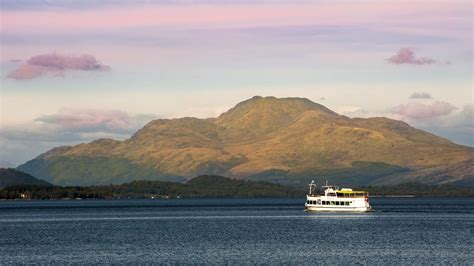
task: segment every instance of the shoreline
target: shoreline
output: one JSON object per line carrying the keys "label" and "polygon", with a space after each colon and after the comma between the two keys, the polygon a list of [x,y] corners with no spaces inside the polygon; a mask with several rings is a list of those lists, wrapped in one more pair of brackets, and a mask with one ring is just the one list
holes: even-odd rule
{"label": "shoreline", "polygon": [[[280,199],[296,199],[301,198],[304,202],[304,197],[280,197],[276,196],[272,197],[268,197],[185,197],[151,198],[144,197],[118,198],[58,198],[36,199],[19,199],[21,198],[13,199],[0,199],[0,202],[9,201],[78,201],[99,200],[97,201],[106,200],[158,200],[171,200],[208,199],[264,199],[269,199],[273,198]],[[378,199],[383,198],[391,198],[393,199],[400,198],[404,199],[409,198],[444,198],[448,199],[469,198],[473,198],[473,196],[467,196],[463,195],[459,196],[445,196],[425,195],[421,196],[411,195],[374,195],[369,197]]]}

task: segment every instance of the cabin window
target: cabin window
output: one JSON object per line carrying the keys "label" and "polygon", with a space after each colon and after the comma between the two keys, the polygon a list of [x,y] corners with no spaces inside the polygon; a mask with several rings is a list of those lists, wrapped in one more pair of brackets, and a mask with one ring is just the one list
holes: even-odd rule
{"label": "cabin window", "polygon": [[321,204],[321,200],[319,199],[318,198],[317,204],[320,205]]}
{"label": "cabin window", "polygon": [[338,207],[339,203],[340,202],[335,202]]}

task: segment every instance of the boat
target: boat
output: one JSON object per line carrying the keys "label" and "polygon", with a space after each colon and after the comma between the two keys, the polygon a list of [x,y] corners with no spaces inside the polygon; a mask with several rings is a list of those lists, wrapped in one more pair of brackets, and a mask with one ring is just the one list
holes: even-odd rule
{"label": "boat", "polygon": [[313,180],[309,185],[309,192],[306,197],[305,209],[308,211],[323,212],[364,212],[371,211],[372,209],[369,203],[369,193],[365,191],[356,191],[349,188],[340,188],[337,186],[326,185],[322,187],[322,193],[318,193],[316,186]]}

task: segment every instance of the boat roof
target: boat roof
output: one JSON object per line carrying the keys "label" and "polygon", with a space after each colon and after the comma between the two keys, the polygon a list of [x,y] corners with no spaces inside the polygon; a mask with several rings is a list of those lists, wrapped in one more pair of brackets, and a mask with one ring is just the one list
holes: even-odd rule
{"label": "boat roof", "polygon": [[361,191],[347,190],[341,189],[343,190],[338,190],[335,192],[340,193],[350,194],[353,193],[367,193],[367,191]]}

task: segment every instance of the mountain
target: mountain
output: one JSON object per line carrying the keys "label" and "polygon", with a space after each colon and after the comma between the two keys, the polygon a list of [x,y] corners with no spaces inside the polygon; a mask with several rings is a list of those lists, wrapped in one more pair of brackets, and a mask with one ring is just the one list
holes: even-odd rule
{"label": "mountain", "polygon": [[14,169],[8,168],[0,168],[0,189],[6,187],[6,186],[23,185],[33,185],[46,186],[50,186],[52,185],[42,180],[37,179],[30,175],[26,173],[21,172]]}
{"label": "mountain", "polygon": [[381,117],[364,119],[342,116],[321,105],[302,98],[281,98],[256,96],[239,104],[216,118],[202,119],[188,117],[176,119],[160,119],[151,121],[127,140],[121,141],[101,139],[89,143],[55,148],[22,165],[18,169],[53,183],[63,185],[86,185],[117,184],[139,179],[173,181],[181,182],[199,175],[223,175],[237,178],[304,186],[312,179],[318,182],[328,181],[343,185],[379,185],[412,182],[431,184],[451,184],[474,185],[474,149],[452,143],[448,140],[410,126],[403,122]]}

